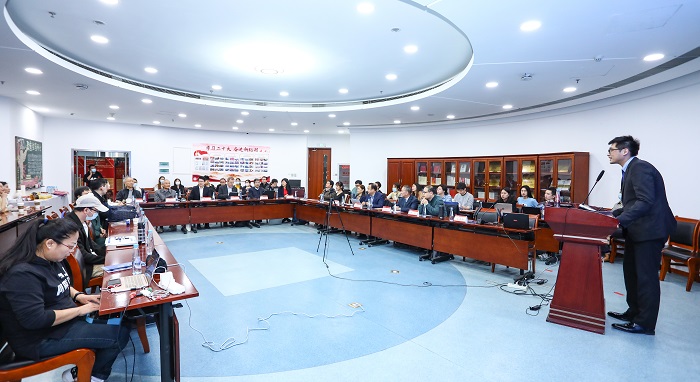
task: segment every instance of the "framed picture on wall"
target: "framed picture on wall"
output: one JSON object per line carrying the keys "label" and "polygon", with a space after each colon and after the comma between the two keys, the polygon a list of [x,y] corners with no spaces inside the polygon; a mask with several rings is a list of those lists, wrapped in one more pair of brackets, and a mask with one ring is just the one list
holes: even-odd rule
{"label": "framed picture on wall", "polygon": [[16,184],[18,189],[23,185],[28,189],[41,187],[43,179],[42,147],[42,143],[37,141],[15,136],[15,144]]}

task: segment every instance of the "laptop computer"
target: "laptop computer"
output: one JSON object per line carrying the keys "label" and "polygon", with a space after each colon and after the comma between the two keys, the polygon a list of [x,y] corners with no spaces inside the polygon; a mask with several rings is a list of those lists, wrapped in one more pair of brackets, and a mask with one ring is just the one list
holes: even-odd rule
{"label": "laptop computer", "polygon": [[266,192],[262,193],[268,197],[268,199],[274,199],[276,196],[276,192],[272,190],[268,191],[264,191]]}
{"label": "laptop computer", "polygon": [[529,230],[529,214],[513,213],[509,213],[504,215],[503,215],[502,219],[504,228],[508,228],[525,230]]}
{"label": "laptop computer", "polygon": [[522,207],[522,213],[527,214],[536,215],[540,215],[541,213],[541,209],[538,207]]}
{"label": "laptop computer", "polygon": [[120,281],[121,285],[120,290],[127,290],[140,289],[148,286],[150,283],[160,258],[159,253],[154,249],[152,254],[147,257],[144,273],[136,275],[124,276],[120,277]]}
{"label": "laptop computer", "polygon": [[446,202],[444,203],[445,215],[448,216],[451,208],[453,210],[453,214],[456,215],[459,213],[459,203],[457,202]]}
{"label": "laptop computer", "polygon": [[495,203],[493,207],[495,209],[500,212],[499,213],[499,214],[508,213],[512,213],[513,211],[513,205],[509,203]]}

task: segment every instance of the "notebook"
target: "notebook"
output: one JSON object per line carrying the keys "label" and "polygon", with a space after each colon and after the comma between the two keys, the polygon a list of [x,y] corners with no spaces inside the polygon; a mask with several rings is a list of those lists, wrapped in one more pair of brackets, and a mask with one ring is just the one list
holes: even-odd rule
{"label": "notebook", "polygon": [[160,257],[157,251],[154,249],[152,254],[147,257],[144,273],[140,274],[120,277],[121,286],[119,290],[127,290],[140,289],[148,286],[152,279]]}
{"label": "notebook", "polygon": [[106,239],[105,246],[133,246],[133,244],[137,244],[137,240],[136,236],[110,236]]}

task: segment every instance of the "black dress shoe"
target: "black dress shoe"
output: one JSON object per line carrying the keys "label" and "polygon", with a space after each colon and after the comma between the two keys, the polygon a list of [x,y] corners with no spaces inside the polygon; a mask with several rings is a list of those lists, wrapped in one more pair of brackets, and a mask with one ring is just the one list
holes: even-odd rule
{"label": "black dress shoe", "polygon": [[633,316],[626,312],[625,313],[621,313],[610,311],[606,314],[609,316],[616,319],[629,322],[633,321]]}
{"label": "black dress shoe", "polygon": [[182,226],[181,231],[184,233],[182,234],[187,234],[187,231],[185,226]]}
{"label": "black dress shoe", "polygon": [[197,233],[197,228],[196,227],[192,227],[192,231],[193,233]]}
{"label": "black dress shoe", "polygon": [[612,324],[612,328],[625,332],[629,333],[638,334],[655,335],[655,330],[648,330],[641,326],[632,322],[624,324]]}
{"label": "black dress shoe", "polygon": [[259,228],[260,228],[260,224],[256,223],[258,222],[253,222],[251,223],[254,227]]}

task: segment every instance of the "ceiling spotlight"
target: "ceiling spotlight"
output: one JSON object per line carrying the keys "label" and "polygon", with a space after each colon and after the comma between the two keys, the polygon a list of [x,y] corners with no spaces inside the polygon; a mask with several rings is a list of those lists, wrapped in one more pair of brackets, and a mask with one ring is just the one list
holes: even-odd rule
{"label": "ceiling spotlight", "polygon": [[33,90],[27,90],[26,93],[30,95],[40,95],[40,92]]}
{"label": "ceiling spotlight", "polygon": [[395,74],[388,74],[384,77],[388,80],[395,80],[397,79],[397,75]]}
{"label": "ceiling spotlight", "polygon": [[110,41],[106,37],[98,35],[93,35],[90,37],[92,41],[97,43],[104,44],[108,43]]}
{"label": "ceiling spotlight", "polygon": [[334,114],[329,114],[328,117],[330,118],[334,118],[337,116]]}
{"label": "ceiling spotlight", "polygon": [[494,88],[498,86],[499,85],[498,82],[492,81],[490,82],[488,82],[484,85],[488,88]]}
{"label": "ceiling spotlight", "polygon": [[102,0],[100,1],[108,5],[117,5],[119,1],[120,0]]}
{"label": "ceiling spotlight", "polygon": [[110,116],[106,118],[107,120],[114,121],[115,119],[115,117],[111,116]]}
{"label": "ceiling spotlight", "polygon": [[194,126],[197,128],[201,128],[203,126],[200,124],[195,124]]}
{"label": "ceiling spotlight", "polygon": [[236,126],[233,126],[232,129],[233,130],[237,130],[240,129]]}
{"label": "ceiling spotlight", "polygon": [[147,67],[143,70],[148,73],[153,74],[157,73],[159,71],[155,68],[151,67]]}
{"label": "ceiling spotlight", "polygon": [[446,118],[449,119],[454,119],[455,117],[454,115],[450,114],[451,115],[447,115]]}
{"label": "ceiling spotlight", "polygon": [[32,68],[28,67],[30,68],[25,68],[25,71],[32,74],[43,74],[43,73],[40,69],[34,68]]}
{"label": "ceiling spotlight", "polygon": [[395,124],[399,124],[402,122],[399,120],[394,120],[393,123]]}
{"label": "ceiling spotlight", "polygon": [[563,92],[567,92],[568,93],[576,91],[578,89],[575,87],[567,87],[563,89]]}
{"label": "ceiling spotlight", "polygon": [[276,130],[273,128],[269,128],[268,130],[269,132],[273,132]]}
{"label": "ceiling spotlight", "polygon": [[293,122],[292,121],[291,126],[296,126],[299,124],[297,122]]}
{"label": "ceiling spotlight", "polygon": [[113,110],[118,110],[119,108],[119,106],[117,105],[110,105],[109,108]]}
{"label": "ceiling spotlight", "polygon": [[526,32],[528,32],[536,30],[540,28],[541,26],[541,22],[536,20],[531,20],[533,21],[528,21],[521,24],[520,26],[520,30]]}
{"label": "ceiling spotlight", "polygon": [[160,121],[155,120],[154,119],[153,124],[158,125],[160,124]]}
{"label": "ceiling spotlight", "polygon": [[247,111],[243,111],[242,110],[241,115],[248,116],[249,114],[249,112]]}
{"label": "ceiling spotlight", "polygon": [[338,92],[342,94],[346,94],[348,93],[348,89],[346,88],[342,88],[337,91],[340,91]]}
{"label": "ceiling spotlight", "polygon": [[184,113],[180,113],[177,115],[181,118],[186,118],[187,116],[188,115]]}
{"label": "ceiling spotlight", "polygon": [[404,47],[404,52],[407,53],[412,54],[417,52],[418,48],[416,45],[408,45]]}
{"label": "ceiling spotlight", "polygon": [[235,123],[239,123],[240,124],[244,122],[243,120],[239,119],[235,121],[237,122]]}
{"label": "ceiling spotlight", "polygon": [[364,2],[359,4],[358,3],[357,10],[359,13],[368,14],[373,12],[374,10],[374,6],[372,3]]}
{"label": "ceiling spotlight", "polygon": [[417,111],[421,109],[420,108],[419,106],[411,106],[411,108],[409,108],[413,111]]}
{"label": "ceiling spotlight", "polygon": [[338,130],[339,135],[340,134],[343,134],[344,132],[344,130]]}
{"label": "ceiling spotlight", "polygon": [[506,110],[512,109],[513,107],[513,105],[507,104],[505,105],[503,105],[502,108]]}
{"label": "ceiling spotlight", "polygon": [[343,124],[344,126],[348,126],[351,124],[348,122],[344,122]]}
{"label": "ceiling spotlight", "polygon": [[282,91],[278,94],[283,97],[289,96],[289,92],[285,91]]}
{"label": "ceiling spotlight", "polygon": [[218,85],[212,85],[211,88],[213,90],[221,90],[222,88],[222,86]]}
{"label": "ceiling spotlight", "polygon": [[146,104],[151,104],[153,101],[149,99],[142,99],[141,101]]}
{"label": "ceiling spotlight", "polygon": [[651,62],[649,61],[654,61],[662,59],[665,57],[664,54],[658,53],[654,53],[656,54],[651,54],[644,57],[644,61]]}
{"label": "ceiling spotlight", "polygon": [[302,132],[306,133],[309,133],[309,130],[305,130]]}

